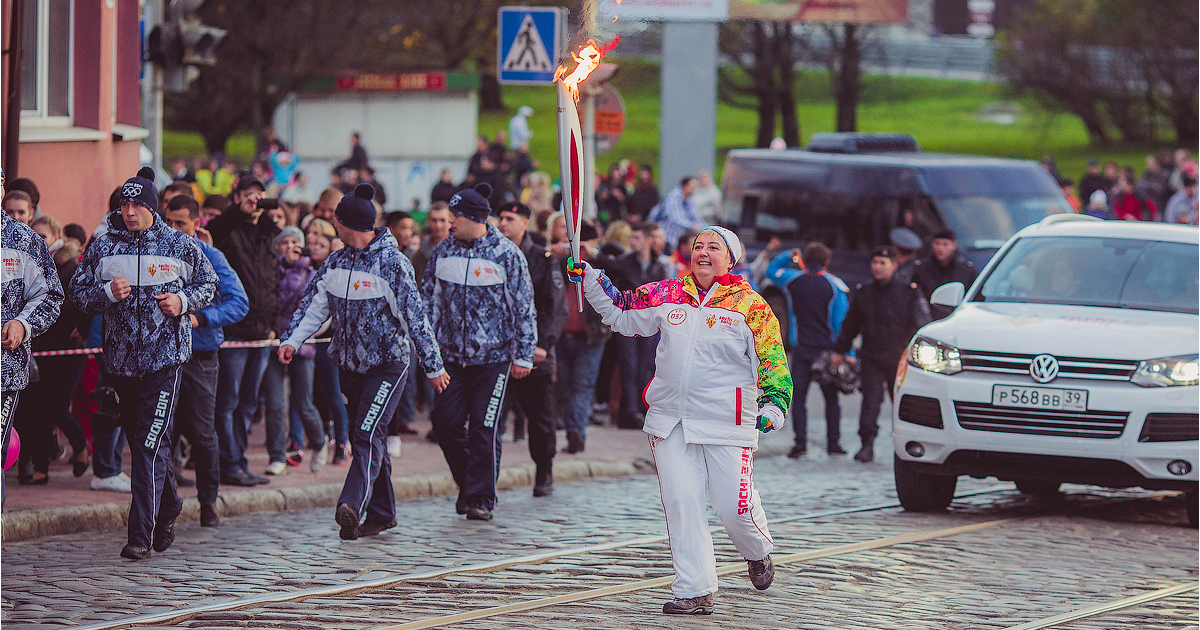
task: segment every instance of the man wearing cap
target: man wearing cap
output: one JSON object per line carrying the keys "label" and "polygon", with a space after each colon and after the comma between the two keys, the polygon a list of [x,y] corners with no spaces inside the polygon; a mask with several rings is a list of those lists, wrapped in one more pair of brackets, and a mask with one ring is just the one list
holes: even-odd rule
{"label": "man wearing cap", "polygon": [[[859,432],[863,445],[853,458],[864,463],[873,461],[873,443],[878,431],[877,423],[886,384],[888,396],[892,394],[897,366],[909,341],[918,329],[930,321],[929,306],[916,284],[903,282],[896,278],[897,258],[895,250],[889,246],[882,246],[873,251],[870,263],[873,283],[856,285],[850,296],[849,307],[833,349],[832,365],[836,369],[843,360],[860,365],[862,399]],[[857,359],[844,357],[850,350],[854,339],[861,334],[862,342]]]}
{"label": "man wearing cap", "polygon": [[88,247],[70,283],[71,300],[84,313],[103,315],[103,360],[109,383],[116,391],[120,421],[128,437],[132,458],[132,500],[128,520],[128,542],[120,555],[135,560],[148,558],[152,550],[163,552],[174,542],[174,522],[183,505],[176,491],[171,458],[171,434],[183,364],[190,359],[192,351],[191,328],[187,316],[207,306],[216,292],[219,280],[212,266],[191,237],[169,228],[159,216],[153,170],[146,167],[122,186],[120,210],[107,216],[107,230]]}
{"label": "man wearing cap", "polygon": [[[0,397],[0,427],[2,452],[7,453],[10,434],[20,391],[27,387],[32,338],[45,332],[59,317],[64,294],[53,259],[43,239],[27,225],[0,213],[0,232],[3,244],[2,297],[1,313],[3,324],[0,336],[0,370],[2,385]],[[0,198],[4,195],[3,185],[4,175],[0,169]]]}
{"label": "man wearing cap", "polygon": [[527,232],[531,214],[530,208],[523,203],[509,202],[499,208],[499,229],[506,237],[519,246],[526,259],[532,283],[537,317],[537,345],[534,352],[534,368],[526,378],[514,381],[509,386],[512,397],[518,401],[528,417],[528,443],[530,455],[536,466],[534,496],[549,496],[553,490],[553,461],[556,451],[555,419],[550,402],[553,398],[552,380],[555,374],[556,360],[554,349],[568,316],[564,295],[565,283],[562,270],[551,253],[535,243]]}
{"label": "man wearing cap", "polygon": [[[277,252],[274,248],[274,239],[280,230],[273,221],[260,219],[265,211],[258,204],[265,190],[263,183],[252,176],[244,176],[239,179],[231,206],[206,226],[212,236],[214,246],[222,252],[242,282],[249,301],[249,313],[237,323],[224,327],[226,341],[255,341],[275,338],[280,309],[278,291],[279,278]],[[221,484],[251,486],[270,482],[267,478],[250,473],[245,455],[248,427],[258,404],[259,390],[270,350],[265,347],[232,347],[219,350],[220,373],[217,393],[216,422],[220,445]]]}
{"label": "man wearing cap", "polygon": [[895,272],[896,278],[905,283],[911,282],[912,275],[915,268],[915,254],[922,246],[922,240],[914,231],[906,227],[896,227],[889,232],[889,240],[895,251],[897,267]]}
{"label": "man wearing cap", "polygon": [[421,288],[451,381],[449,386],[437,396],[431,418],[434,432],[460,491],[455,510],[473,520],[490,520],[495,503],[502,436],[498,429],[508,379],[528,376],[534,364],[537,326],[533,287],[525,257],[517,246],[486,221],[492,211],[487,198],[493,192],[490,185],[483,183],[455,194],[448,206],[454,214],[451,236],[437,245],[425,271]]}
{"label": "man wearing cap", "polygon": [[223,326],[235,323],[247,314],[249,307],[245,291],[240,280],[222,253],[196,236],[200,221],[199,204],[189,195],[178,195],[170,200],[161,213],[166,224],[192,238],[213,267],[219,279],[216,295],[209,307],[187,314],[192,331],[192,357],[182,366],[176,432],[186,436],[192,449],[191,457],[195,464],[197,496],[200,507],[200,524],[206,527],[218,526],[220,520],[216,510],[220,473],[218,438],[215,423],[216,396],[219,370],[218,350],[224,339]]}
{"label": "man wearing cap", "polygon": [[[977,274],[974,264],[958,251],[956,233],[948,228],[935,233],[932,238],[932,255],[916,260],[911,280],[917,285],[925,299],[929,300],[934,290],[946,283],[961,282],[965,288],[969,288]],[[953,309],[937,305],[931,305],[931,316],[936,320],[948,316]]]}
{"label": "man wearing cap", "polygon": [[435,390],[443,391],[449,379],[416,286],[414,270],[386,228],[375,228],[376,210],[371,201],[375,190],[368,184],[360,184],[339,202],[335,211],[335,226],[346,247],[330,254],[306,288],[277,353],[279,362],[287,365],[304,341],[316,333],[327,319],[333,318],[329,356],[339,368],[339,379],[352,423],[353,458],[334,514],[343,541],[374,534],[396,525],[394,492],[391,482],[391,463],[386,450],[387,424],[395,409],[409,369],[419,369],[410,365],[413,339],[423,372]]}

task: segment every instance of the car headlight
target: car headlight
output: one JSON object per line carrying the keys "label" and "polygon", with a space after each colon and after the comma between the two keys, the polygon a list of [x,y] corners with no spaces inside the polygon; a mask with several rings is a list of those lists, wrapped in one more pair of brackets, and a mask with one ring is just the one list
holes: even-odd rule
{"label": "car headlight", "polygon": [[954,374],[962,371],[960,355],[958,348],[920,336],[909,347],[907,360],[909,364],[927,371],[944,374]]}
{"label": "car headlight", "polygon": [[1197,354],[1193,354],[1142,361],[1130,380],[1134,384],[1145,387],[1166,386],[1180,386],[1197,385],[1200,374],[1200,362]]}

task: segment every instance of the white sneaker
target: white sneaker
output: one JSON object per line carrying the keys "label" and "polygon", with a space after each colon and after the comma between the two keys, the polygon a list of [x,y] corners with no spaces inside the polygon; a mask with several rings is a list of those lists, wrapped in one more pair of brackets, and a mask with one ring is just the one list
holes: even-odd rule
{"label": "white sneaker", "polygon": [[326,464],[328,459],[329,446],[327,442],[321,448],[314,450],[310,464],[310,468],[311,472],[316,473]]}
{"label": "white sneaker", "polygon": [[388,454],[392,457],[400,457],[402,453],[402,439],[398,436],[388,436],[386,441]]}
{"label": "white sneaker", "polygon": [[90,486],[92,490],[99,491],[106,491],[124,493],[132,493],[132,487],[131,478],[122,472],[117,475],[105,478],[93,477]]}
{"label": "white sneaker", "polygon": [[287,465],[285,461],[270,462],[264,474],[276,476],[286,474],[286,469]]}

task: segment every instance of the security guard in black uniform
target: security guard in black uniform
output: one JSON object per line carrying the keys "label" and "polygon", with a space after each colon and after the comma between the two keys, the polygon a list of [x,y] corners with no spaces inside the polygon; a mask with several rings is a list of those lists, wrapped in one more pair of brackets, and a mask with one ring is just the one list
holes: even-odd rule
{"label": "security guard in black uniform", "polygon": [[[938,287],[951,282],[960,282],[968,289],[978,274],[974,265],[957,251],[957,241],[955,231],[945,228],[932,236],[932,255],[916,260],[911,280],[918,286],[926,300],[930,299],[933,292]],[[930,310],[934,320],[942,319],[950,314],[951,308],[930,304]]]}
{"label": "security guard in black uniform", "polygon": [[552,462],[556,451],[555,420],[551,412],[553,399],[552,384],[555,368],[554,349],[568,317],[565,296],[565,283],[561,266],[557,264],[549,251],[534,242],[527,230],[532,210],[520,202],[510,202],[498,207],[499,229],[508,238],[518,245],[525,256],[533,285],[538,333],[533,369],[526,378],[510,380],[508,385],[509,401],[516,399],[528,418],[528,443],[530,455],[537,466],[533,496],[549,496],[553,490]]}
{"label": "security guard in black uniform", "polygon": [[846,358],[855,337],[863,335],[857,361],[860,365],[862,400],[859,433],[863,446],[854,457],[858,461],[865,463],[873,460],[873,443],[878,431],[877,421],[883,398],[883,384],[887,384],[887,393],[891,398],[897,368],[909,341],[918,329],[931,321],[928,303],[915,283],[905,283],[896,278],[897,260],[895,249],[890,246],[882,246],[873,251],[871,260],[872,284],[858,284],[851,293],[848,311],[833,349],[835,354],[832,360],[835,368],[844,360],[854,362],[854,358]]}

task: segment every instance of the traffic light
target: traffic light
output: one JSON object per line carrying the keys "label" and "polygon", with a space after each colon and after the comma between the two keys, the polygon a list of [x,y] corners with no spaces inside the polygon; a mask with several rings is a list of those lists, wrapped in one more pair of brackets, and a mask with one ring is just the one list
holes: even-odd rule
{"label": "traffic light", "polygon": [[224,30],[203,25],[195,14],[205,0],[169,0],[165,10],[165,19],[152,30],[147,39],[147,59],[164,70],[164,90],[182,92],[200,74],[196,66],[216,64],[216,49],[226,34]]}

